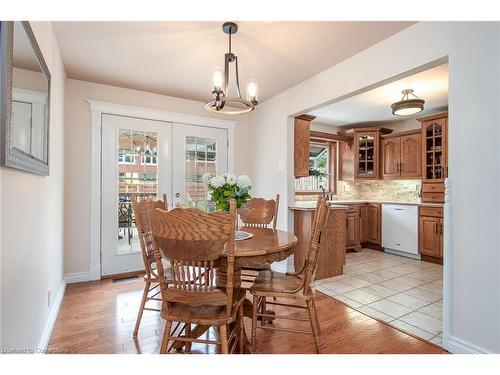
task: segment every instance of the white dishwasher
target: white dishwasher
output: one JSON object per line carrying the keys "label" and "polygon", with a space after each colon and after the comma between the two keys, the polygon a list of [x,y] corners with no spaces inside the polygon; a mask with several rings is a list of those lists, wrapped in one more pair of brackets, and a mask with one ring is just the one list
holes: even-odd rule
{"label": "white dishwasher", "polygon": [[392,253],[417,259],[421,259],[418,250],[418,207],[413,205],[382,204],[382,244],[386,252]]}

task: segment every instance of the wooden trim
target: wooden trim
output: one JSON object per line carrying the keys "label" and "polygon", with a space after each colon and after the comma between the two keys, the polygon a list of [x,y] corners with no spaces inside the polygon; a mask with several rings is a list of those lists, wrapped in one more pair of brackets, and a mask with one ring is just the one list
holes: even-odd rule
{"label": "wooden trim", "polygon": [[331,143],[329,149],[329,154],[330,158],[329,163],[329,193],[333,194],[337,194],[337,151],[338,147],[337,143]]}
{"label": "wooden trim", "polygon": [[315,116],[308,115],[306,114],[301,114],[303,115],[295,116],[296,119],[299,119],[307,121],[311,121],[315,119],[317,117]]}
{"label": "wooden trim", "polygon": [[350,136],[341,134],[336,134],[317,131],[311,130],[310,133],[310,137],[318,140],[337,142],[342,142],[347,143],[350,145],[352,145],[354,138],[354,136]]}
{"label": "wooden trim", "polygon": [[421,260],[424,261],[433,263],[443,265],[443,258],[439,258],[426,255],[422,254],[421,255]]}
{"label": "wooden trim", "polygon": [[422,122],[438,119],[446,117],[447,119],[448,115],[448,111],[443,111],[445,112],[442,112],[424,117],[420,118],[417,118],[417,121]]}
{"label": "wooden trim", "polygon": [[408,135],[421,134],[421,125],[420,128],[410,130],[402,132],[385,135],[382,135],[381,138],[383,139],[387,139],[400,137]]}
{"label": "wooden trim", "polygon": [[389,128],[379,127],[374,126],[372,127],[361,127],[357,128],[355,127],[345,131],[343,131],[339,132],[343,135],[349,135],[352,130],[353,134],[355,132],[363,132],[374,131],[378,131],[383,135],[391,134],[394,130]]}

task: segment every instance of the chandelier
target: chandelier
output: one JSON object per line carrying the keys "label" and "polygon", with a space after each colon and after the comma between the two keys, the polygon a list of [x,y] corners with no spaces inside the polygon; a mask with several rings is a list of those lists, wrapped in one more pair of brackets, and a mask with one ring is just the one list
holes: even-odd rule
{"label": "chandelier", "polygon": [[[224,72],[217,68],[212,75],[213,85],[212,98],[215,99],[204,106],[208,111],[221,114],[232,115],[247,113],[253,110],[258,103],[257,94],[257,84],[255,80],[249,80],[247,83],[246,99],[242,98],[240,88],[239,82],[238,59],[236,55],[232,53],[231,36],[237,32],[238,28],[237,24],[232,22],[225,22],[222,27],[224,33],[228,34],[229,50],[225,55],[225,59]],[[229,94],[229,68],[231,63],[234,63],[236,87],[236,96],[231,97]]]}
{"label": "chandelier", "polygon": [[[403,96],[401,100],[392,104],[391,107],[393,115],[401,116],[405,116],[415,114],[419,112],[423,111],[425,100],[421,99],[414,94],[413,93],[413,89],[406,89],[401,92]],[[410,99],[410,95],[414,97]]]}

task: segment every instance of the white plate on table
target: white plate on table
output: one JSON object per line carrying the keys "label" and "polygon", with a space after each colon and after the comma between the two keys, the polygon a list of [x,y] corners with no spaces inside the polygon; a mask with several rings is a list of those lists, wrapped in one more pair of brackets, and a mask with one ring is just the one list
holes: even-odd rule
{"label": "white plate on table", "polygon": [[236,231],[235,232],[235,240],[238,241],[249,239],[253,237],[253,234],[248,232],[238,230]]}

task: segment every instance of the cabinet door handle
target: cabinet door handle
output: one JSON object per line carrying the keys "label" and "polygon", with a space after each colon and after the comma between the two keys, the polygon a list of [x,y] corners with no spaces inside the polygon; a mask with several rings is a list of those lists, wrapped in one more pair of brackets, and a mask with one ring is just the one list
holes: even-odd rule
{"label": "cabinet door handle", "polygon": [[438,235],[439,235],[439,225],[440,224],[436,223],[435,228],[435,234]]}

